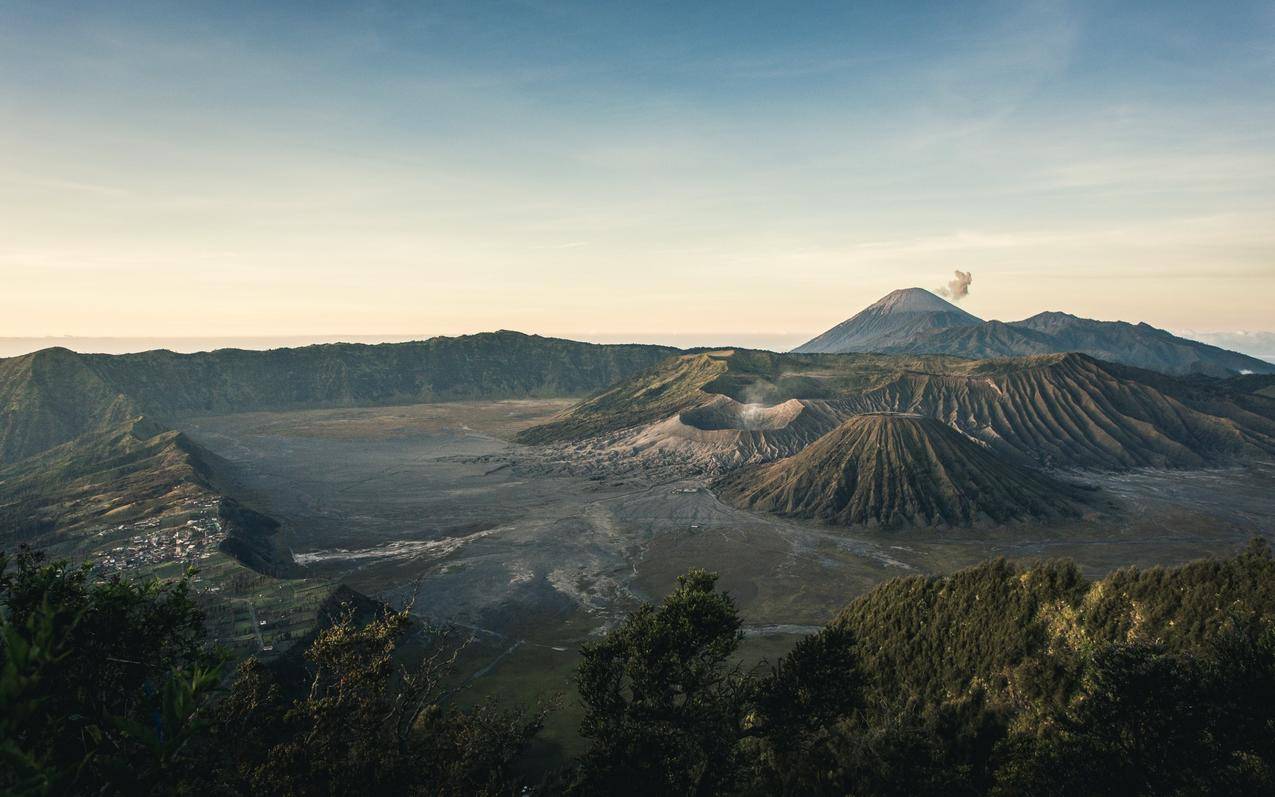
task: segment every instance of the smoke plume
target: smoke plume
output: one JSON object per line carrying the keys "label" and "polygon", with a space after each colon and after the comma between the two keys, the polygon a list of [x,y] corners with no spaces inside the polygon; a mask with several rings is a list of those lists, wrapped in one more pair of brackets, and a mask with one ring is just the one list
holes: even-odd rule
{"label": "smoke plume", "polygon": [[972,273],[959,270],[954,270],[955,278],[948,282],[947,286],[938,288],[936,292],[941,296],[948,298],[958,302],[968,295],[970,286],[972,282]]}

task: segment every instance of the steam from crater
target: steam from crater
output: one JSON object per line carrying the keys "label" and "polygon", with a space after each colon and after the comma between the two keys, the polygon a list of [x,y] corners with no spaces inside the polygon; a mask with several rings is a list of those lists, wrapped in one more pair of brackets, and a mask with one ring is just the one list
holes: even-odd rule
{"label": "steam from crater", "polygon": [[766,416],[765,410],[772,393],[765,384],[754,382],[744,388],[739,408],[739,420],[742,428],[746,430],[756,430],[765,428],[764,423]]}
{"label": "steam from crater", "polygon": [[955,278],[948,282],[947,286],[936,289],[936,293],[943,297],[952,299],[954,301],[958,302],[967,296],[969,292],[969,288],[972,281],[972,272],[965,272],[958,269],[954,271]]}

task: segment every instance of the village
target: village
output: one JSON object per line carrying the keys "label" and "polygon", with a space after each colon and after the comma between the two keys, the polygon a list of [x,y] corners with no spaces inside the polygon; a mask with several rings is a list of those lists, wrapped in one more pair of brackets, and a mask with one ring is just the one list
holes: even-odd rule
{"label": "village", "polygon": [[177,511],[134,523],[127,523],[95,530],[93,534],[109,543],[110,539],[120,539],[120,544],[100,549],[94,561],[94,572],[101,577],[174,563],[197,565],[213,556],[226,535],[217,510],[219,500],[214,497],[202,497],[178,507]]}

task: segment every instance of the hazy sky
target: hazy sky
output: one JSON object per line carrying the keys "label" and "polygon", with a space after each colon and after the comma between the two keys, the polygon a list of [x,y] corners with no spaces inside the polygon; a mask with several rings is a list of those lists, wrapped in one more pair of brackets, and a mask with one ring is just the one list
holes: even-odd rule
{"label": "hazy sky", "polygon": [[1275,329],[1275,4],[1269,2],[951,3],[516,3],[34,2],[0,1],[0,335],[140,335],[445,334],[499,328],[578,336],[818,333],[894,287],[941,285],[957,268],[975,273],[967,309],[986,318],[1016,319],[1047,308],[1198,330]]}

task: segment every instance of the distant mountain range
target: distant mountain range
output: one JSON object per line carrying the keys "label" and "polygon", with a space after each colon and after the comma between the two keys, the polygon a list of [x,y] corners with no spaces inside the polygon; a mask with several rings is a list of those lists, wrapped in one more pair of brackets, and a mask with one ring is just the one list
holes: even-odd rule
{"label": "distant mountain range", "polygon": [[794,349],[794,353],[842,353],[861,352],[927,354],[945,354],[978,359],[1069,352],[1079,352],[1105,360],[1176,375],[1199,374],[1222,377],[1243,373],[1275,373],[1275,364],[1243,354],[1174,335],[1144,323],[1111,322],[1086,319],[1061,312],[1046,312],[1015,322],[983,321],[924,289],[913,288],[894,291],[837,326]]}

